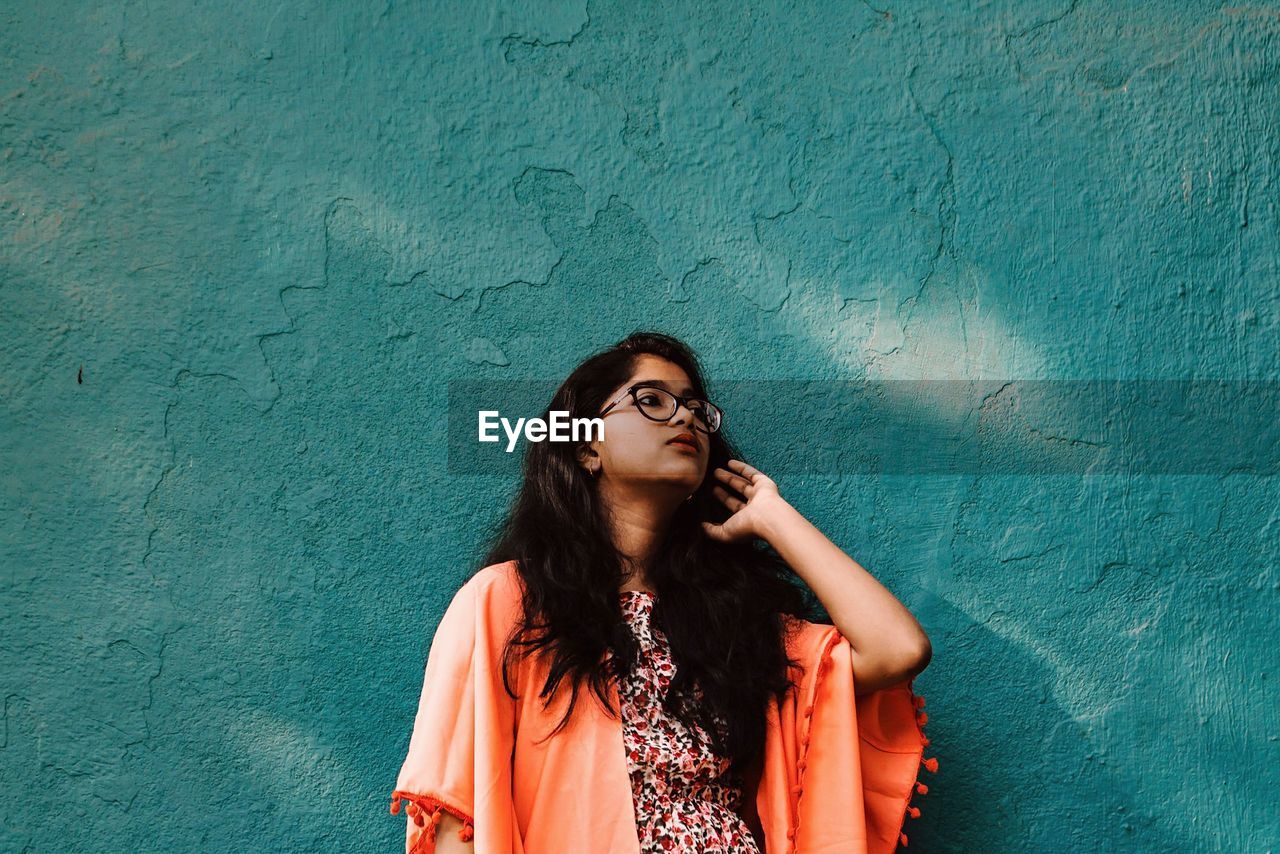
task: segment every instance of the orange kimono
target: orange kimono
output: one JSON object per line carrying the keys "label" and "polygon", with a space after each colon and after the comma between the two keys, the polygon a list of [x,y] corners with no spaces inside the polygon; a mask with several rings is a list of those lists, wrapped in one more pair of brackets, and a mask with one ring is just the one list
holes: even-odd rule
{"label": "orange kimono", "polygon": [[[445,810],[463,821],[459,836],[472,841],[476,854],[561,854],[565,852],[640,854],[621,721],[610,717],[583,684],[572,718],[555,738],[546,738],[567,709],[569,692],[562,682],[545,712],[539,694],[547,676],[547,661],[525,657],[510,669],[518,701],[505,692],[501,675],[503,644],[521,617],[521,580],[514,561],[484,567],[461,587],[447,609],[431,645],[410,743],[392,795],[391,813],[407,802],[406,850],[411,854],[434,853],[436,828]],[[802,664],[791,671],[796,688],[768,706],[764,758],[755,798],[766,854],[887,854],[906,841],[904,818],[921,814],[909,801],[928,790],[917,778],[920,765],[936,772],[937,759],[924,759],[924,700],[913,693],[910,680],[855,698],[850,644],[835,627],[798,620],[788,635],[788,655]],[[621,708],[615,684],[611,694],[615,709]]]}

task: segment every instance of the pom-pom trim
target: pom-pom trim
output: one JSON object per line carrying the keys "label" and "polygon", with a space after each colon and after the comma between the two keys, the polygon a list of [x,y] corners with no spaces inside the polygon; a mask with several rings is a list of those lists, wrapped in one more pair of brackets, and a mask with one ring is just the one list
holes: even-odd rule
{"label": "pom-pom trim", "polygon": [[[925,698],[914,693],[914,679],[908,683],[908,688],[911,693],[913,707],[916,712],[915,719],[921,742],[922,748],[930,746],[930,741],[924,733],[923,728],[928,721],[928,714],[922,711],[926,704]],[[899,832],[899,842],[902,847],[908,847],[908,836],[903,830],[907,817],[917,818],[922,814],[920,808],[911,804],[911,794],[908,794],[907,800],[904,806],[904,813]],[[937,773],[939,766],[937,757],[922,758],[921,763],[930,773]],[[929,790],[928,786],[921,781],[917,780],[914,785],[914,794],[926,795]]]}
{"label": "pom-pom trim", "polygon": [[828,672],[833,662],[831,656],[835,646],[844,638],[837,631],[826,641],[818,662],[818,670],[813,683],[813,693],[802,707],[797,707],[802,717],[801,735],[798,759],[796,766],[798,773],[797,783],[791,790],[796,799],[797,811],[797,823],[786,832],[790,851],[794,853],[797,849],[796,839],[799,831],[798,817],[799,813],[798,808],[799,800],[803,793],[803,780],[807,764],[807,754],[811,739],[810,731],[816,699],[823,676]]}
{"label": "pom-pom trim", "polygon": [[472,840],[474,833],[474,820],[465,811],[434,796],[397,790],[391,795],[390,814],[395,815],[400,812],[401,801],[407,802],[406,814],[418,827],[425,828],[417,840],[410,854],[430,850],[426,843],[434,841],[437,828],[445,812],[449,813],[463,823],[457,834],[458,838],[463,841]]}

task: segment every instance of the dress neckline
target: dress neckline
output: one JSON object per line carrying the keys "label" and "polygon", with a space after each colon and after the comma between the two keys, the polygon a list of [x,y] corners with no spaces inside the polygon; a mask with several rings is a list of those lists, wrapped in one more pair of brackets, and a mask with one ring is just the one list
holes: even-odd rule
{"label": "dress neckline", "polygon": [[649,597],[653,597],[655,594],[649,591],[643,590],[620,590],[620,595],[624,596],[630,594],[639,595]]}

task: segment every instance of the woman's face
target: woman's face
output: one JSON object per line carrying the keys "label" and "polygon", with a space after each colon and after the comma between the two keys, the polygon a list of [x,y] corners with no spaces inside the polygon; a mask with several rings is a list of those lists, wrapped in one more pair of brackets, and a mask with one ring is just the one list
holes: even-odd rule
{"label": "woman's face", "polygon": [[[708,466],[710,435],[694,428],[694,415],[681,403],[666,421],[654,421],[641,412],[626,389],[637,383],[656,385],[681,396],[695,394],[686,372],[674,363],[650,354],[643,354],[638,359],[632,376],[608,396],[601,409],[621,396],[622,400],[603,416],[604,439],[588,443],[595,455],[588,453],[582,458],[587,468],[598,467],[598,480],[611,486],[671,491],[679,501],[693,493],[702,482]],[[670,440],[683,434],[692,437],[695,447]]]}

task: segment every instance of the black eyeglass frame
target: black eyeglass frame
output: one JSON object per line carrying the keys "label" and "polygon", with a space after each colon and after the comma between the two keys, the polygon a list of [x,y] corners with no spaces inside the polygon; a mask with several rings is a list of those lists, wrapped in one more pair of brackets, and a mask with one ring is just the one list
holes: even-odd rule
{"label": "black eyeglass frame", "polygon": [[[668,420],[678,412],[679,407],[684,406],[694,416],[692,425],[695,429],[708,435],[718,432],[723,422],[723,411],[717,406],[704,398],[692,396],[680,396],[660,386],[645,384],[636,384],[625,390],[623,394],[601,411],[597,417],[602,417],[630,395],[636,408],[642,415],[650,420],[660,422]],[[672,413],[665,418],[659,418],[651,415],[640,406],[636,397],[636,392],[640,389],[647,389],[657,391],[667,395],[675,400],[676,406]],[[701,403],[717,414],[716,423],[714,429],[705,429],[698,424],[701,420],[689,405],[690,401]]]}

